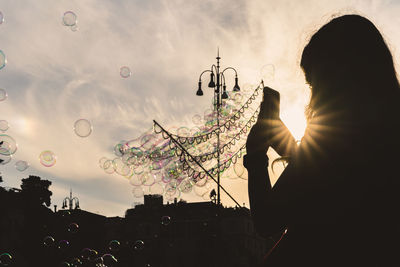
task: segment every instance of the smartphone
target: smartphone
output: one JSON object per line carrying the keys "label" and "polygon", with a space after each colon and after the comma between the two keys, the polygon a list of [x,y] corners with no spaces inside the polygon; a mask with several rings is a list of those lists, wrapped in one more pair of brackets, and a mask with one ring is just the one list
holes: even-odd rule
{"label": "smartphone", "polygon": [[271,120],[271,127],[272,135],[277,137],[272,139],[271,147],[281,156],[288,156],[292,155],[295,150],[296,146],[295,145],[296,143],[294,138],[284,123],[280,120],[280,93],[273,89],[268,87],[264,87],[263,102],[260,109],[260,113],[263,119]]}
{"label": "smartphone", "polygon": [[262,118],[267,119],[279,119],[280,115],[280,96],[279,92],[269,87],[264,87],[263,92],[263,102],[265,102],[261,105],[261,109],[260,111]]}

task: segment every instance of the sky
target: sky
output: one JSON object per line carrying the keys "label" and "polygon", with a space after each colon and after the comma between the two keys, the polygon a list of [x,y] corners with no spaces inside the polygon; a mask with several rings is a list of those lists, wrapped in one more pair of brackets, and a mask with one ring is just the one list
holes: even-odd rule
{"label": "sky", "polygon": [[[193,126],[192,117],[211,107],[212,90],[203,86],[204,96],[195,96],[199,74],[216,62],[215,57],[219,47],[222,67],[234,67],[238,72],[240,88],[255,88],[263,77],[262,66],[273,65],[275,69],[274,78],[265,82],[281,93],[281,117],[296,138],[300,139],[305,129],[304,108],[310,95],[299,64],[302,50],[313,33],[332,18],[343,14],[356,13],[369,18],[382,33],[392,51],[397,69],[400,50],[399,14],[400,1],[354,1],[304,0],[300,1],[244,0],[197,1],[191,0],[87,0],[83,1],[71,0],[0,0],[0,10],[5,18],[0,27],[0,48],[7,57],[7,65],[0,70],[0,87],[7,92],[8,98],[0,102],[0,120],[6,120],[10,127],[4,133],[14,138],[19,146],[10,163],[0,166],[3,181],[2,186],[19,188],[22,179],[34,174],[51,181],[52,205],[60,206],[71,188],[80,201],[80,208],[108,216],[123,216],[125,210],[144,200],[133,197],[129,180],[116,174],[106,174],[99,166],[100,157],[112,157],[114,145],[123,140],[136,139],[151,128],[153,118],[165,127]],[[243,179],[226,179],[221,182],[238,201],[248,207],[247,182]],[[93,130],[89,136],[83,138],[76,135],[73,128],[74,122],[83,118],[91,122]],[[38,156],[44,150],[52,150],[58,158],[53,167],[41,166]],[[62,24],[63,13],[71,11],[77,15],[77,26],[73,29]],[[29,161],[30,167],[22,172],[16,170],[15,163],[19,160]],[[133,74],[127,78],[121,78],[120,71],[121,66],[128,66]],[[205,201],[192,193],[181,195],[185,201]],[[234,76],[230,73],[227,77],[228,90],[234,86]],[[233,204],[222,192],[221,198],[224,205],[229,206]],[[271,174],[273,182],[278,178],[282,168]]]}

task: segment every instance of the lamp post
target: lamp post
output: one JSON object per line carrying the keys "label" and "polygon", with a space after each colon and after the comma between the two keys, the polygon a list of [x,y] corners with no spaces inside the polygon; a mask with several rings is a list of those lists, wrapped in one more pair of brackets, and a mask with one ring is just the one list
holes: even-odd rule
{"label": "lamp post", "polygon": [[79,199],[76,197],[72,197],[72,189],[70,189],[70,197],[68,197],[64,198],[62,208],[64,209],[68,207],[70,211],[71,209],[72,211],[74,202],[75,202],[75,209],[79,209]]}
{"label": "lamp post", "polygon": [[[210,81],[208,85],[209,88],[214,88],[214,109],[217,113],[217,127],[220,128],[220,111],[222,104],[223,99],[228,99],[228,95],[226,91],[226,84],[225,79],[224,72],[228,70],[233,70],[235,73],[235,84],[232,91],[237,92],[241,90],[238,83],[237,71],[232,67],[228,67],[221,71],[220,70],[220,63],[219,48],[217,54],[217,65],[213,64],[209,70],[204,70],[200,75],[198,85],[198,89],[196,95],[200,96],[204,94],[201,88],[202,83],[201,78],[204,73],[210,72]],[[220,142],[220,131],[217,131],[217,166],[218,170],[217,175],[217,204],[220,205]],[[221,90],[221,85],[222,87],[222,93]],[[214,80],[216,76],[216,81]]]}

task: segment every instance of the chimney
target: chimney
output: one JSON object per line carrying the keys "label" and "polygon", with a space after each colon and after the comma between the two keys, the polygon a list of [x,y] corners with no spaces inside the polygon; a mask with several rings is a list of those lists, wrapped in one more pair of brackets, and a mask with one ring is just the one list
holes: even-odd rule
{"label": "chimney", "polygon": [[57,211],[57,205],[54,205],[54,213],[58,212]]}

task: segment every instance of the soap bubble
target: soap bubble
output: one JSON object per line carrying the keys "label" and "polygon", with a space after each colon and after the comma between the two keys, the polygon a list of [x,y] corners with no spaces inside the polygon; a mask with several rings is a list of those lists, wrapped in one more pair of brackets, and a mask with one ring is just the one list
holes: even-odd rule
{"label": "soap bubble", "polygon": [[15,164],[15,168],[19,171],[21,172],[26,170],[29,166],[29,163],[25,161],[21,160],[17,161]]}
{"label": "soap bubble", "polygon": [[60,265],[58,266],[63,267],[70,267],[71,265],[67,262],[63,261],[65,262],[60,263]]}
{"label": "soap bubble", "polygon": [[8,130],[9,129],[9,125],[7,121],[5,120],[0,120],[0,131],[4,132]]}
{"label": "soap bubble", "polygon": [[0,52],[0,69],[4,68],[6,66],[7,62],[6,56],[5,55],[3,51],[1,49]]}
{"label": "soap bubble", "polygon": [[106,266],[110,266],[110,267],[117,263],[118,261],[112,254],[108,254],[108,253],[102,256],[103,261]]}
{"label": "soap bubble", "polygon": [[111,160],[106,160],[104,163],[103,167],[105,172],[108,174],[112,174],[116,171],[115,170],[113,166],[113,164]]}
{"label": "soap bubble", "polygon": [[8,253],[2,253],[0,256],[0,262],[1,266],[9,266],[12,262],[12,256]]}
{"label": "soap bubble", "polygon": [[181,182],[178,187],[181,192],[184,193],[188,193],[192,191],[193,185],[193,181],[188,178],[187,178]]}
{"label": "soap bubble", "polygon": [[0,154],[0,165],[5,165],[11,161],[12,157],[12,155],[4,155]]}
{"label": "soap bubble", "polygon": [[169,216],[162,216],[161,219],[161,224],[165,226],[169,225],[171,222],[171,217]]}
{"label": "soap bubble", "polygon": [[65,240],[61,240],[60,242],[59,240],[58,247],[59,249],[64,251],[68,249],[70,244],[69,241]]}
{"label": "soap bubble", "polygon": [[0,26],[4,21],[4,16],[2,12],[0,10]]}
{"label": "soap bubble", "polygon": [[242,163],[238,161],[234,165],[234,171],[236,175],[240,178],[244,179],[246,174],[245,169]]}
{"label": "soap bubble", "polygon": [[76,134],[77,135],[81,137],[86,137],[90,135],[93,129],[91,124],[88,120],[84,119],[78,119],[74,124],[74,130]]}
{"label": "soap bubble", "polygon": [[70,26],[71,31],[76,32],[78,29],[78,25],[76,24],[72,26]]}
{"label": "soap bubble", "polygon": [[78,267],[82,265],[82,261],[78,258],[73,258],[75,259],[72,259],[71,263],[73,267]]}
{"label": "soap bubble", "polygon": [[132,193],[135,198],[139,198],[143,197],[144,193],[142,187],[138,186],[136,186],[132,189]]}
{"label": "soap bubble", "polygon": [[77,16],[74,12],[70,11],[68,11],[64,13],[62,20],[64,25],[67,26],[72,26],[76,25],[77,21]]}
{"label": "soap bubble", "polygon": [[115,171],[119,174],[123,176],[128,176],[129,173],[130,175],[131,169],[128,165],[127,165],[119,158],[115,158],[112,163],[113,163],[113,167]]}
{"label": "soap bubble", "polygon": [[201,125],[202,121],[202,119],[201,115],[197,114],[193,116],[192,120],[195,125]]}
{"label": "soap bubble", "polygon": [[89,248],[84,248],[83,250],[82,248],[81,255],[82,259],[87,260],[89,260],[91,253],[91,249]]}
{"label": "soap bubble", "polygon": [[108,247],[110,251],[115,252],[120,250],[120,242],[116,240],[113,240],[109,242]]}
{"label": "soap bubble", "polygon": [[76,223],[73,223],[69,224],[68,228],[68,232],[72,233],[73,234],[77,233],[79,229],[79,225]]}
{"label": "soap bubble", "polygon": [[47,247],[51,247],[54,246],[55,242],[54,238],[50,236],[46,236],[43,240],[43,245]]}
{"label": "soap bubble", "polygon": [[48,150],[47,150],[40,153],[39,158],[41,164],[46,167],[52,167],[56,162],[56,156],[52,151]]}
{"label": "soap bubble", "polygon": [[97,259],[98,257],[98,252],[96,250],[92,249],[90,249],[89,254],[89,260],[93,261]]}
{"label": "soap bubble", "polygon": [[108,159],[106,157],[102,157],[101,159],[100,157],[99,164],[100,168],[104,169],[104,164]]}
{"label": "soap bubble", "polygon": [[11,155],[15,153],[17,149],[17,144],[15,140],[10,136],[5,134],[1,134],[0,137],[0,154],[3,155]]}
{"label": "soap bubble", "polygon": [[130,68],[126,66],[122,66],[120,69],[120,76],[123,78],[127,78],[131,76],[131,72]]}
{"label": "soap bubble", "polygon": [[[6,91],[5,90],[5,89],[0,88],[0,101],[3,101],[7,99],[8,95]],[[0,61],[1,59],[1,54],[0,56]],[[1,65],[1,61],[0,63]]]}
{"label": "soap bubble", "polygon": [[136,241],[135,241],[133,245],[133,249],[136,251],[140,251],[144,249],[144,245],[145,245],[143,241],[142,240],[138,240]]}

